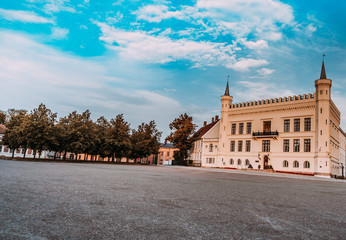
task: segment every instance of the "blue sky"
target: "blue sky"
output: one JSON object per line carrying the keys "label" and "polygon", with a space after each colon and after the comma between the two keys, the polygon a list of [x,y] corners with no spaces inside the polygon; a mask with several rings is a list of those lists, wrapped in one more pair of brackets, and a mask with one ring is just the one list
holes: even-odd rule
{"label": "blue sky", "polygon": [[180,114],[186,112],[194,117],[195,123],[201,126],[202,122],[220,113],[220,97],[223,93],[228,75],[230,75],[230,90],[235,102],[239,102],[314,92],[314,81],[319,77],[322,57],[325,53],[327,77],[333,80],[333,100],[342,112],[342,127],[346,130],[346,35],[346,1],[319,1],[229,0],[133,1],[115,0],[19,0],[17,1],[0,1],[0,75],[2,90],[0,96],[0,109],[18,108],[31,110],[42,102],[62,117],[74,110],[83,111],[89,108],[95,120],[102,115],[111,118],[122,112],[134,129],[138,124],[154,119],[165,136],[169,133],[168,124]]}

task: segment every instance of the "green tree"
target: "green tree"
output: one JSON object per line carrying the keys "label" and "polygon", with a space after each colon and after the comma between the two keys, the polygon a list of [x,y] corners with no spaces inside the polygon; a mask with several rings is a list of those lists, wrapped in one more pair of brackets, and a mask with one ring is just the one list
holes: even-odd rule
{"label": "green tree", "polygon": [[24,145],[26,145],[26,139],[23,133],[24,132],[23,127],[23,123],[27,113],[25,110],[20,110],[10,109],[9,111],[8,109],[9,116],[9,120],[5,125],[7,129],[6,130],[4,136],[2,140],[2,143],[10,148],[12,152],[12,159],[14,156],[15,150]]}
{"label": "green tree", "polygon": [[137,130],[132,130],[131,141],[131,149],[130,153],[129,158],[135,159],[140,158],[144,158],[149,156],[152,154],[157,154],[160,146],[160,138],[162,134],[162,133],[157,130],[155,121],[152,121],[148,123],[142,123],[142,124],[138,126]]}
{"label": "green tree", "polygon": [[36,156],[37,151],[40,157],[43,150],[49,150],[49,148],[53,143],[54,139],[53,130],[57,115],[56,113],[52,113],[50,109],[47,108],[44,104],[40,104],[39,107],[32,110],[28,117],[28,121],[26,122],[25,129],[27,133],[28,139],[28,146],[34,150],[34,159]]}
{"label": "green tree", "polygon": [[96,156],[98,155],[103,158],[112,156],[112,153],[108,139],[109,139],[110,129],[110,124],[107,119],[103,116],[101,116],[94,124],[94,130],[93,139],[94,139],[91,153]]}
{"label": "green tree", "polygon": [[0,111],[0,124],[5,124],[6,122],[7,116],[6,112]]}
{"label": "green tree", "polygon": [[111,127],[110,127],[108,139],[107,141],[110,147],[112,154],[112,161],[114,161],[114,156],[117,160],[117,162],[120,162],[123,157],[127,156],[130,149],[130,126],[124,119],[123,114],[118,114],[115,119],[111,119],[110,122]]}
{"label": "green tree", "polygon": [[174,146],[178,148],[179,150],[178,152],[174,154],[174,158],[180,163],[184,163],[187,158],[188,158],[189,151],[193,146],[193,142],[196,140],[193,136],[195,132],[196,125],[194,124],[193,123],[193,119],[185,113],[186,114],[181,114],[178,118],[174,119],[172,123],[170,123],[169,127],[173,132],[165,139],[167,140],[174,144]]}

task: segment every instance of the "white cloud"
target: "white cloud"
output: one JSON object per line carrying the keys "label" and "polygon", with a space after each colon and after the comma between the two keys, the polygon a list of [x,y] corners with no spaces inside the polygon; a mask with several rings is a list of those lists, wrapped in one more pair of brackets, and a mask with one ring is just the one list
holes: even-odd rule
{"label": "white cloud", "polygon": [[240,39],[240,42],[248,48],[251,49],[261,49],[268,48],[268,46],[267,41],[263,40],[253,41],[248,41],[245,39]]}
{"label": "white cloud", "polygon": [[[252,33],[259,37],[267,40],[276,41],[281,39],[281,28],[287,25],[294,26],[294,18],[293,11],[291,6],[278,1],[270,0],[198,0],[194,6],[183,5],[177,10],[170,9],[167,4],[151,5],[147,5],[132,13],[140,19],[150,22],[159,22],[165,19],[174,18],[190,22],[205,29],[204,31],[212,35],[224,35],[230,33],[239,38],[243,38]],[[195,30],[201,32],[197,27]]]}
{"label": "white cloud", "polygon": [[241,85],[240,89],[235,89],[234,94],[238,97],[236,98],[242,101],[251,101],[263,99],[267,99],[294,95],[292,91],[291,90],[287,90],[283,87],[280,87],[273,83],[263,82],[259,82],[239,81],[241,82],[237,82]]}
{"label": "white cloud", "polygon": [[55,27],[53,27],[52,30],[51,37],[52,39],[56,39],[58,40],[67,38],[68,32],[69,34],[69,30],[65,28]]}
{"label": "white cloud", "polygon": [[265,65],[266,65],[269,63],[265,60],[260,60],[254,59],[248,58],[250,59],[241,58],[235,63],[227,66],[230,68],[233,68],[234,70],[241,71],[247,71],[249,68],[254,67],[259,67]]}
{"label": "white cloud", "polygon": [[[43,6],[43,10],[47,13],[52,13],[65,11],[66,12],[75,13],[76,11],[76,9],[71,5],[69,0],[48,0],[46,1],[47,3]],[[85,2],[86,4],[88,3],[86,2]]]}
{"label": "white cloud", "polygon": [[104,23],[94,22],[100,27],[103,34],[100,39],[107,43],[110,48],[120,52],[120,55],[125,58],[129,58],[152,63],[165,63],[180,60],[189,60],[193,63],[193,67],[202,68],[206,66],[223,66],[241,71],[245,71],[252,67],[256,67],[267,64],[267,61],[263,60],[249,59],[242,58],[238,61],[236,60],[232,46],[225,43],[218,43],[203,41],[198,42],[185,39],[173,40],[165,36],[152,36],[143,31],[130,32],[112,27]]}
{"label": "white cloud", "polygon": [[[168,125],[179,113],[183,112],[183,107],[175,100],[160,93],[141,89],[146,79],[164,79],[165,75],[158,70],[143,69],[139,66],[134,66],[128,63],[114,59],[91,58],[85,59],[76,56],[63,53],[33,40],[29,36],[12,32],[0,31],[0,77],[2,86],[5,90],[0,94],[1,110],[6,110],[10,108],[18,108],[31,110],[42,102],[54,111],[59,113],[59,116],[63,116],[74,110],[83,111],[89,108],[95,118],[104,114],[108,119],[124,112],[126,120],[132,123],[133,128],[142,122],[156,119],[159,129],[165,130],[168,135]],[[122,78],[116,76],[127,76]],[[140,78],[136,75],[143,76]]]}
{"label": "white cloud", "polygon": [[50,19],[40,16],[33,12],[28,11],[16,10],[12,10],[0,9],[0,17],[1,17],[9,21],[18,21],[28,23],[49,23],[54,24],[54,21]]}
{"label": "white cloud", "polygon": [[256,71],[262,78],[263,78],[267,77],[272,74],[275,70],[266,68],[262,68]]}
{"label": "white cloud", "polygon": [[147,21],[150,22],[160,22],[164,19],[173,18],[181,19],[183,16],[182,12],[178,11],[169,11],[168,7],[165,5],[146,5],[138,10],[133,12],[133,14],[136,14],[138,19],[142,19]]}

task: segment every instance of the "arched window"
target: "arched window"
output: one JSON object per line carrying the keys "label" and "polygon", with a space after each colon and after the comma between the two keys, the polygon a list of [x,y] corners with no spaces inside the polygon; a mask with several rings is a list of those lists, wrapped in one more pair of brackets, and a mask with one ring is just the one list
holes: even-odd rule
{"label": "arched window", "polygon": [[240,165],[242,164],[240,163],[242,163],[240,159],[239,158],[237,164]]}
{"label": "arched window", "polygon": [[295,168],[299,168],[299,162],[298,161],[294,161],[293,164],[294,169]]}
{"label": "arched window", "polygon": [[283,163],[283,167],[288,167],[289,165],[288,161],[286,160],[284,160]]}
{"label": "arched window", "polygon": [[230,159],[230,165],[233,165],[234,164],[234,160],[232,159]]}
{"label": "arched window", "polygon": [[245,160],[245,164],[246,166],[250,165],[250,163],[248,159]]}
{"label": "arched window", "polygon": [[213,152],[213,144],[210,144],[209,147],[209,152]]}
{"label": "arched window", "polygon": [[305,169],[306,168],[310,168],[310,162],[309,161],[305,161],[303,165]]}

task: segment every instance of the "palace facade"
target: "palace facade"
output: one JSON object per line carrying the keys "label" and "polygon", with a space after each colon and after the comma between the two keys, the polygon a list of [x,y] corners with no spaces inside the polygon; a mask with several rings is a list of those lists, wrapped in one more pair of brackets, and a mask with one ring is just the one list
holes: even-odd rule
{"label": "palace facade", "polygon": [[201,135],[195,143],[191,157],[193,161],[200,162],[202,167],[213,167],[237,169],[272,169],[278,172],[284,172],[331,177],[341,175],[341,163],[345,164],[345,153],[345,135],[340,126],[340,112],[331,98],[332,80],[326,78],[325,66],[323,61],[320,78],[315,81],[316,92],[308,94],[247,102],[239,103],[233,103],[233,98],[229,93],[229,86],[227,81],[225,93],[221,98],[221,118],[216,117],[211,124],[206,124],[200,129]]}

